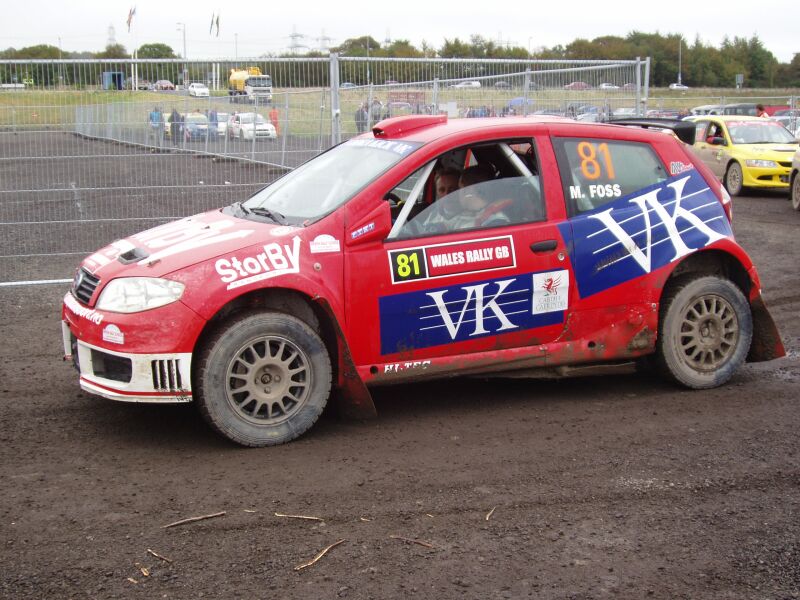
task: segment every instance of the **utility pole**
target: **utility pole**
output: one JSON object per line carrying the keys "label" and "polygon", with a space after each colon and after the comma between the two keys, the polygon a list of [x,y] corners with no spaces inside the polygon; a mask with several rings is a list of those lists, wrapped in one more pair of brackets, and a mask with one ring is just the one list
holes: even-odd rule
{"label": "utility pole", "polygon": [[682,37],[679,37],[679,56],[678,71],[677,82],[680,86],[682,83],[682,72],[681,74],[682,68]]}
{"label": "utility pole", "polygon": [[235,59],[238,63],[238,33],[236,33],[234,34],[235,40]]}
{"label": "utility pole", "polygon": [[183,84],[185,88],[187,84],[186,82],[188,71],[187,57],[186,40],[186,27],[185,23],[179,22],[177,24],[179,28],[178,30],[182,30],[183,40],[183,57],[184,61],[183,76]]}

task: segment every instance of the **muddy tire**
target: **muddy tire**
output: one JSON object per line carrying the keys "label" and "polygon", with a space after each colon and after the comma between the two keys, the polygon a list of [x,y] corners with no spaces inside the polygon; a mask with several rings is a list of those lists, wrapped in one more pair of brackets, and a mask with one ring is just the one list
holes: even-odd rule
{"label": "muddy tire", "polygon": [[753,328],[750,307],[742,291],[731,281],[714,276],[703,276],[674,283],[662,299],[659,334],[657,344],[656,362],[661,372],[669,378],[689,388],[704,389],[716,387],[728,381],[744,361],[749,350]]}
{"label": "muddy tire", "polygon": [[725,175],[724,182],[725,188],[731,196],[736,196],[742,193],[743,187],[743,174],[741,165],[736,162],[732,162],[728,167]]}
{"label": "muddy tire", "polygon": [[331,367],[329,355],[323,342],[308,324],[288,314],[276,312],[248,312],[236,316],[217,331],[207,342],[195,369],[195,392],[201,414],[214,430],[238,444],[255,447],[281,444],[300,436],[316,422],[326,405],[331,389]]}
{"label": "muddy tire", "polygon": [[796,173],[792,180],[790,195],[791,200],[791,204],[794,210],[800,211],[800,173]]}

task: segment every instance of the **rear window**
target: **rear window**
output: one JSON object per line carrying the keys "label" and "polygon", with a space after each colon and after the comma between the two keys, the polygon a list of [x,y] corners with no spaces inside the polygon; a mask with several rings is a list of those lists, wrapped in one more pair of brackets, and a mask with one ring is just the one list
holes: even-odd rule
{"label": "rear window", "polygon": [[562,183],[570,214],[576,214],[594,209],[646,187],[668,179],[667,171],[650,145],[644,143],[584,138],[554,138],[553,143],[559,166]]}

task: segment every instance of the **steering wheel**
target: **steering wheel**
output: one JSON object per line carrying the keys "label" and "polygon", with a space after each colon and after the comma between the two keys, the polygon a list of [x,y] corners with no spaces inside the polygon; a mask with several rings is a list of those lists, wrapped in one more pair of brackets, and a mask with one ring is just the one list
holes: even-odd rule
{"label": "steering wheel", "polygon": [[398,206],[405,202],[398,195],[393,192],[389,192],[382,198],[387,201],[394,203],[389,206]]}

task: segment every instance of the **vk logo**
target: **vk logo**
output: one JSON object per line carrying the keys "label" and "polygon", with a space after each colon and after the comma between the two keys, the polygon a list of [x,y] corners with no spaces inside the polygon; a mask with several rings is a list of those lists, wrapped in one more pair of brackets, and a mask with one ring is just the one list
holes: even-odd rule
{"label": "vk logo", "polygon": [[[539,295],[544,293],[533,289],[537,277],[547,275],[530,273],[516,277],[481,281],[466,285],[433,289],[381,297],[379,303],[381,334],[381,353],[385,355],[421,348],[457,342],[563,322],[569,285],[559,291],[565,299],[563,305],[555,304],[548,307],[540,301]],[[568,277],[560,277],[568,281]]]}
{"label": "vk logo", "polygon": [[[450,304],[460,304],[460,308],[456,308],[457,318],[455,322],[444,296],[447,290],[427,293],[433,300],[441,318],[451,338],[456,339],[466,315],[468,310],[473,318],[467,319],[472,325],[472,332],[468,335],[473,336],[488,333],[487,325],[492,326],[487,322],[493,317],[498,323],[497,331],[518,328],[509,319],[498,302],[507,287],[516,280],[509,279],[489,284],[484,284],[464,287],[460,290],[466,293],[466,297],[463,301],[457,300]],[[491,286],[496,287],[496,291],[492,295],[487,295],[486,288]]]}
{"label": "vk logo", "polygon": [[719,201],[696,170],[641,191],[636,196],[619,199],[597,211],[581,215],[571,220],[569,225],[560,226],[563,236],[573,235],[573,261],[580,297],[586,297],[650,272],[731,235],[729,222]]}

